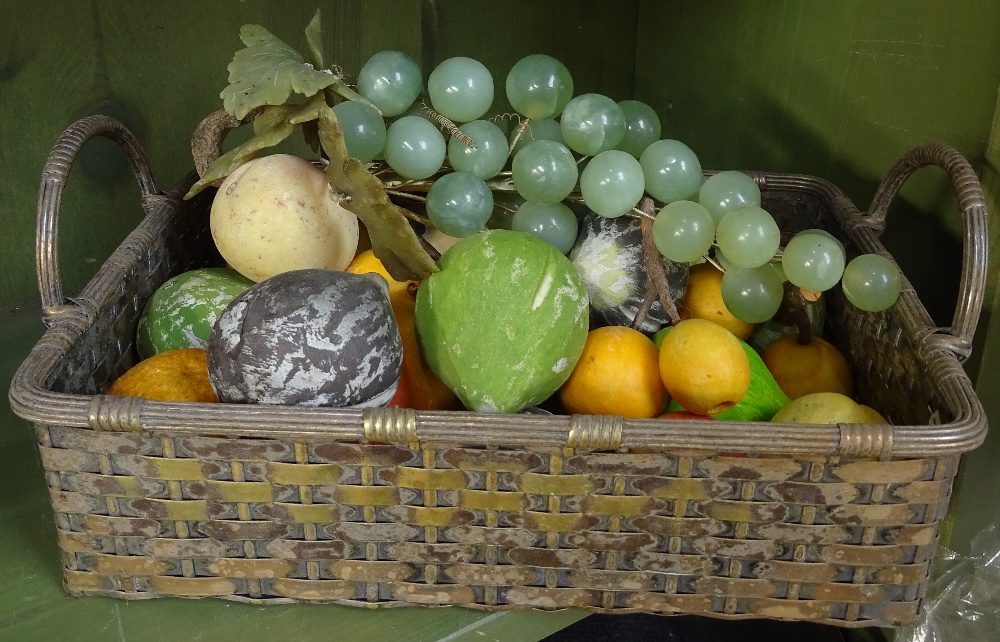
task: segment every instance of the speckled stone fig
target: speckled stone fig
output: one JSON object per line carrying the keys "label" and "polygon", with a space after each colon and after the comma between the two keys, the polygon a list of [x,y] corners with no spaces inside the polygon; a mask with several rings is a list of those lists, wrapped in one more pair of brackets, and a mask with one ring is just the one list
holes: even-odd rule
{"label": "speckled stone fig", "polygon": [[221,313],[213,329],[208,348],[209,379],[222,402],[341,407],[366,407],[386,405],[396,391],[402,365],[402,342],[390,304],[385,279],[375,274],[358,275],[332,270],[313,269],[284,272],[252,286],[232,301]]}
{"label": "speckled stone fig", "polygon": [[[590,300],[593,327],[611,325],[630,326],[643,302],[647,277],[643,258],[641,225],[638,219],[626,216],[609,219],[589,211],[582,221],[576,243],[568,256],[585,283]],[[675,302],[680,301],[686,289],[688,266],[663,258],[663,264],[670,292]],[[664,326],[668,318],[658,298],[652,304],[639,330],[650,336]]]}

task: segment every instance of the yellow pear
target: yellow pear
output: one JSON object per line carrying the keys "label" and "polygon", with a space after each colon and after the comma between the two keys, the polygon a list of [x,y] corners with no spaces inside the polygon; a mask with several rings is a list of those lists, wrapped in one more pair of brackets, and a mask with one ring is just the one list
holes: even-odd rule
{"label": "yellow pear", "polygon": [[833,392],[818,392],[804,395],[793,400],[775,414],[771,421],[778,423],[828,424],[847,423],[888,423],[878,412],[867,406],[858,403],[848,396]]}
{"label": "yellow pear", "polygon": [[736,405],[748,391],[751,381],[751,370],[748,357],[739,339],[724,327],[712,321],[694,318],[680,321],[663,337],[659,355],[659,364],[662,381],[670,396],[689,412],[706,415],[720,413]]}

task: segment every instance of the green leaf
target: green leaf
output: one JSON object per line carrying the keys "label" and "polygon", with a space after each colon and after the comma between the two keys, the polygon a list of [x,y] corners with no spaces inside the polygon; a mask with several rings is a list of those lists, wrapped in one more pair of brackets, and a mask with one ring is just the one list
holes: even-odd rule
{"label": "green leaf", "polygon": [[382,111],[367,99],[362,96],[339,79],[331,86],[333,91],[350,101],[355,101],[363,103],[371,107],[382,117]]}
{"label": "green leaf", "polygon": [[264,105],[280,105],[286,102],[293,91],[309,97],[338,82],[339,78],[328,70],[316,70],[313,65],[306,63],[301,55],[291,47],[259,25],[244,25],[240,31],[240,37],[246,48],[237,51],[228,67],[230,83],[220,94],[227,112],[240,120],[254,108]]}
{"label": "green leaf", "polygon": [[422,280],[439,269],[424,249],[401,209],[390,201],[379,179],[366,170],[361,163],[347,154],[342,133],[332,108],[324,104],[319,110],[319,135],[321,144],[330,161],[326,171],[328,180],[334,189],[349,196],[351,200],[341,203],[364,223],[371,239],[373,252],[393,278],[399,281]]}
{"label": "green leaf", "polygon": [[319,8],[305,30],[305,34],[313,65],[317,69],[325,68],[321,27],[321,12]]}
{"label": "green leaf", "polygon": [[326,105],[321,93],[302,104],[269,106],[253,120],[254,136],[245,142],[221,156],[212,163],[201,178],[191,188],[184,198],[189,199],[210,185],[224,179],[241,166],[258,155],[263,150],[276,145],[281,142],[293,132],[296,126],[317,119],[321,108]]}

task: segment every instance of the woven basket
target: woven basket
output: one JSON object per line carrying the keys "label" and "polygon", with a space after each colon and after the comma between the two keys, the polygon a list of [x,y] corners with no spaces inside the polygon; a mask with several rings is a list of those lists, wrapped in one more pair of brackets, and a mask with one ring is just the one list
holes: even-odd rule
{"label": "woven basket", "polygon": [[[208,233],[208,196],[182,202],[191,178],[167,195],[158,194],[137,141],[118,123],[100,115],[76,122],[59,139],[44,169],[38,214],[38,276],[47,330],[16,373],[9,393],[14,412],[34,423],[62,550],[65,588],[74,595],[219,597],[256,603],[327,602],[356,605],[461,605],[485,609],[537,608],[806,620],[844,626],[901,625],[918,614],[960,455],[980,445],[986,433],[985,414],[959,361],[968,355],[984,292],[987,244],[985,204],[974,172],[958,152],[939,144],[913,149],[891,171],[868,214],[861,214],[839,189],[821,179],[797,175],[752,173],[783,230],[825,227],[844,241],[850,254],[885,251],[877,237],[897,189],[915,169],[934,163],[952,178],[965,221],[965,259],[959,303],[951,329],[935,328],[908,282],[897,305],[883,314],[862,313],[831,291],[826,335],[850,358],[860,398],[890,418],[894,425],[798,425],[625,419],[605,416],[496,415],[375,408],[366,410],[157,402],[102,395],[109,383],[138,360],[132,339],[143,304],[167,278],[190,269],[221,264]],[[62,188],[80,147],[94,135],[112,138],[125,150],[140,185],[146,216],[76,298],[63,298],[56,259],[56,225]]]}

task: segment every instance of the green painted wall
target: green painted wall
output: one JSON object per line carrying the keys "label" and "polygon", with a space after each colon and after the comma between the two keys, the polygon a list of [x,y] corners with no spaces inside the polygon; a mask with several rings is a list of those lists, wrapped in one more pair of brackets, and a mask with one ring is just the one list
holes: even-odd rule
{"label": "green painted wall", "polygon": [[[958,147],[986,177],[998,160],[996,133],[988,166],[987,148],[1000,80],[1000,2],[907,0],[821,2],[797,1],[696,3],[677,0],[623,0],[612,5],[589,1],[353,0],[349,1],[183,0],[165,3],[94,0],[73,2],[0,0],[0,120],[0,305],[37,301],[33,263],[35,202],[43,159],[61,130],[80,115],[102,111],[117,116],[133,129],[147,150],[160,185],[167,188],[191,168],[187,137],[202,116],[217,108],[241,23],[259,22],[294,45],[302,46],[302,30],[317,6],[322,6],[327,53],[351,76],[374,51],[394,47],[409,52],[428,69],[440,59],[461,54],[483,59],[500,82],[512,62],[530,52],[547,52],[564,60],[573,72],[578,92],[598,91],[620,100],[631,96],[648,101],[662,114],[665,135],[682,139],[698,152],[706,167],[794,171],[821,176],[839,184],[863,209],[890,163],[915,144],[937,138]],[[66,191],[61,228],[61,258],[68,292],[79,289],[138,219],[137,190],[111,144],[89,146]],[[959,252],[957,215],[942,174],[925,169],[903,190],[903,199],[892,213],[885,241],[939,323],[948,323],[957,287]],[[1000,329],[986,325],[981,325],[980,391],[997,390],[1000,361]],[[991,294],[988,315],[999,308]]]}

